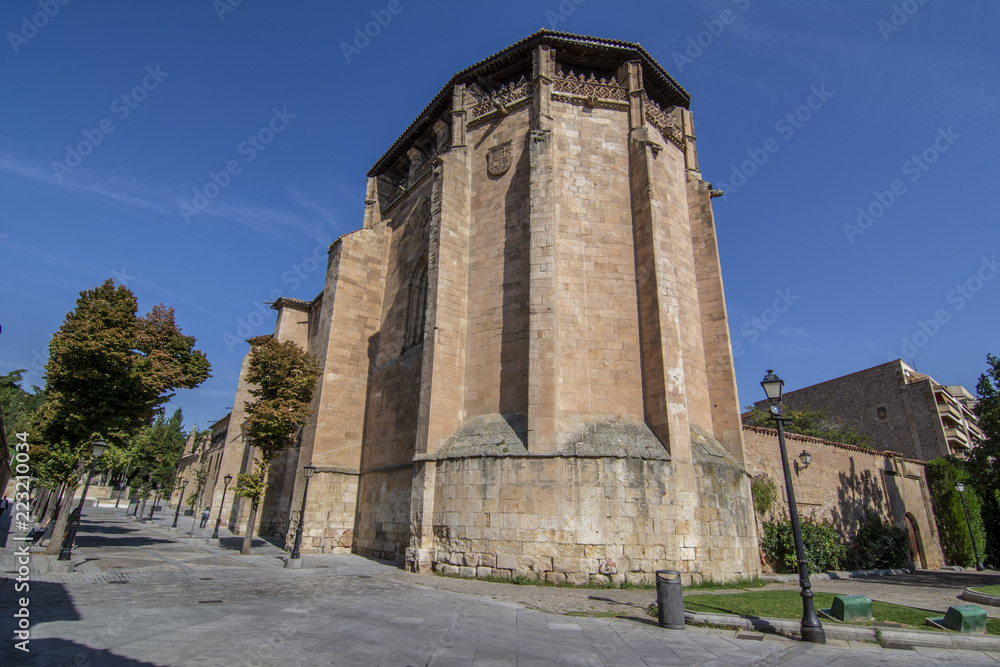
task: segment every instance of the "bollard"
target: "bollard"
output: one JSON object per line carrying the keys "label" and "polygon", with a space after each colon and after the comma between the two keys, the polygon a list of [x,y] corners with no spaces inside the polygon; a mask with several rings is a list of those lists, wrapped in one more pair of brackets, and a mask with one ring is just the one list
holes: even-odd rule
{"label": "bollard", "polygon": [[671,629],[684,629],[685,625],[683,602],[682,586],[679,572],[671,570],[660,570],[656,573],[656,587],[658,611],[658,621],[660,626]]}

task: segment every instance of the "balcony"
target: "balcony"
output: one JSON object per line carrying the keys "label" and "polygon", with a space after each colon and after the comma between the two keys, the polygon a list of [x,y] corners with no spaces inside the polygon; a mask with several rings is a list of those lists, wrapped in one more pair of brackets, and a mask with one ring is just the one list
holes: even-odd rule
{"label": "balcony", "polygon": [[937,405],[938,412],[942,420],[950,421],[956,424],[960,424],[962,421],[962,411],[960,407],[954,403],[948,402],[946,403],[938,402]]}
{"label": "balcony", "polygon": [[950,448],[955,449],[966,449],[970,448],[970,442],[965,430],[962,426],[946,426],[944,429],[946,439]]}
{"label": "balcony", "polygon": [[977,441],[981,441],[985,439],[985,436],[983,432],[978,426],[978,425],[970,421],[968,424],[968,428],[969,434],[973,439]]}

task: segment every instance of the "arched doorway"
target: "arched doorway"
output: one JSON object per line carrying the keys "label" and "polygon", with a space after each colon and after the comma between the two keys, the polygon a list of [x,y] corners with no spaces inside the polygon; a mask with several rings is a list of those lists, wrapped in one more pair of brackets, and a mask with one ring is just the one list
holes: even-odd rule
{"label": "arched doorway", "polygon": [[926,569],[927,567],[923,546],[918,525],[911,513],[905,513],[904,521],[909,543],[909,547],[913,564],[921,569]]}

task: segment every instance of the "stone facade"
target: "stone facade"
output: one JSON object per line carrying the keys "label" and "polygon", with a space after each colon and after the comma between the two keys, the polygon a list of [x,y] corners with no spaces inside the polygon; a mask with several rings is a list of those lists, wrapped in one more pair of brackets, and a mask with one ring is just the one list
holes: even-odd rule
{"label": "stone facade", "polygon": [[[215,487],[220,478],[219,474],[224,453],[224,447],[230,421],[230,414],[210,426],[210,433],[200,440],[196,440],[197,426],[193,427],[186,443],[184,453],[179,462],[175,488],[169,499],[169,506],[176,507],[177,503],[188,504],[188,499],[194,492],[198,496],[190,507],[198,515],[201,508],[211,505],[213,510],[217,510],[217,505],[212,503]],[[199,489],[199,477],[202,483]]]}
{"label": "stone facade", "polygon": [[[785,434],[797,505],[800,515],[829,521],[848,544],[853,540],[859,527],[870,516],[877,516],[907,530],[910,536],[912,561],[916,568],[939,569],[944,562],[923,463],[892,452],[877,451],[796,434]],[[748,473],[768,476],[778,487],[783,510],[787,513],[787,498],[776,430],[745,426],[744,435]],[[798,457],[801,450],[811,454],[811,461],[805,466]]]}
{"label": "stone facade", "polygon": [[[798,409],[806,407],[823,410],[843,421],[869,440],[871,446],[884,451],[898,452],[908,457],[925,461],[948,455],[963,456],[983,436],[971,408],[954,394],[969,394],[961,386],[950,390],[925,374],[921,374],[901,360],[896,360],[798,390],[784,392],[782,402],[787,408]],[[765,400],[755,404],[765,411],[769,403]]]}
{"label": "stone facade", "polygon": [[[311,302],[280,298],[275,337],[297,341],[314,355],[322,369],[310,419],[297,442],[270,470],[272,489],[263,506],[261,530],[288,538],[295,532],[307,461],[318,468],[309,485],[302,551],[349,551],[406,563],[410,569],[576,581],[611,578],[650,581],[654,569],[680,569],[686,581],[754,575],[759,565],[712,209],[712,187],[700,178],[688,95],[639,45],[542,31],[457,74],[369,172],[363,226],[332,244],[324,291]],[[251,450],[230,432],[223,470],[248,470]],[[248,387],[241,380],[231,421],[240,424]],[[224,510],[233,525],[240,512]]]}

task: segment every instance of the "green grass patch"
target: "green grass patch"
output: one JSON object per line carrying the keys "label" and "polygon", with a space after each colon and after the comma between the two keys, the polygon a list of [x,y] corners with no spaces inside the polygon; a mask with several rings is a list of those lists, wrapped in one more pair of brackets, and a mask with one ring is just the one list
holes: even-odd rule
{"label": "green grass patch", "polygon": [[[784,619],[800,619],[802,614],[802,599],[798,591],[778,590],[715,595],[697,594],[684,596],[684,607],[686,611],[709,613],[722,613]],[[943,611],[939,613],[904,606],[873,601],[873,613],[875,621],[898,623],[910,629],[933,630],[926,622],[926,617],[943,616]],[[835,593],[815,593],[814,603],[817,609],[830,609]],[[1000,635],[1000,619],[987,619],[987,633]],[[820,619],[824,623],[838,623],[827,619]],[[865,623],[854,623],[860,625],[869,625]]]}
{"label": "green grass patch", "polygon": [[537,580],[522,576],[506,578],[492,576],[480,577],[465,577],[455,574],[448,574],[441,572],[433,573],[439,577],[478,581],[516,585],[573,588],[607,590],[611,589],[618,590],[652,590],[656,587],[651,584],[638,584],[625,581],[619,584],[610,582],[589,582],[581,584],[575,584],[568,582],[553,582],[541,579]]}
{"label": "green grass patch", "polygon": [[683,586],[683,591],[710,590],[742,590],[766,587],[773,582],[767,581],[762,579],[758,576],[747,578],[740,578],[736,580],[725,582],[717,582],[710,580],[706,580],[699,583]]}
{"label": "green grass patch", "polygon": [[985,586],[973,587],[972,590],[978,592],[991,595],[995,595],[1000,596],[1000,585],[992,585],[990,586]]}

